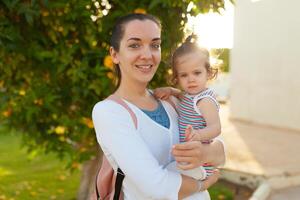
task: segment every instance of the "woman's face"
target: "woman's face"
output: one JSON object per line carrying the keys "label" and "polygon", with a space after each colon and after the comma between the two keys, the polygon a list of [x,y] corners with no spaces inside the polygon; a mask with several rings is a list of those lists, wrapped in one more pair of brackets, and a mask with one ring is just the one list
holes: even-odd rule
{"label": "woman's face", "polygon": [[150,20],[133,20],[124,25],[124,33],[123,37],[120,42],[120,47],[118,52],[111,48],[111,53],[113,60],[114,64],[119,64],[121,72],[121,83],[131,81],[129,82],[136,84],[147,84],[153,77],[161,60],[161,50],[160,46],[161,42],[161,31],[158,25],[154,22]]}

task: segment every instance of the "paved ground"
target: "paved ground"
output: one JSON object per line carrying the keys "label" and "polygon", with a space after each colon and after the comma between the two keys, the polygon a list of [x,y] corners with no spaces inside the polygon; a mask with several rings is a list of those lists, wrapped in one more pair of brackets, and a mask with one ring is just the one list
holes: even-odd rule
{"label": "paved ground", "polygon": [[267,200],[299,200],[300,198],[300,186],[296,187],[289,188],[282,190],[278,190],[273,193],[272,194],[270,198]]}
{"label": "paved ground", "polygon": [[271,187],[272,194],[269,200],[289,199],[288,200],[300,199],[300,132],[296,131],[281,129],[259,125],[251,123],[234,120],[229,120],[230,112],[228,106],[225,105],[221,107],[222,132],[227,148],[227,162],[224,167],[225,171],[229,172],[229,177],[237,177],[233,174],[240,174],[241,176],[235,182],[251,182],[253,188],[257,187],[265,179]]}

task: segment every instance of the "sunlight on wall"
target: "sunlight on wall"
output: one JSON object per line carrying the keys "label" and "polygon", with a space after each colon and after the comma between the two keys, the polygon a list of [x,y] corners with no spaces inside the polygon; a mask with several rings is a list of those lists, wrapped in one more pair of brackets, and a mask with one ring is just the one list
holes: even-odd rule
{"label": "sunlight on wall", "polygon": [[189,17],[188,24],[188,29],[196,33],[199,37],[199,41],[200,45],[209,48],[232,48],[233,44],[233,25],[234,7],[230,2],[226,1],[225,6],[225,11],[222,11],[221,14],[211,12],[206,14],[200,14],[195,17]]}

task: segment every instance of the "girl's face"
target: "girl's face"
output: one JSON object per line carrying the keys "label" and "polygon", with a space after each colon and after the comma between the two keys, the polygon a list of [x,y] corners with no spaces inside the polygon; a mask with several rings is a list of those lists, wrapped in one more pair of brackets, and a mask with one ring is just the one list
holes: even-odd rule
{"label": "girl's face", "polygon": [[120,47],[118,52],[111,48],[111,53],[113,60],[114,64],[119,64],[121,72],[121,82],[131,83],[136,84],[148,84],[153,77],[161,60],[161,51],[160,47],[161,41],[161,31],[158,25],[154,22],[150,20],[133,20],[124,25],[124,33],[123,37],[120,42]]}
{"label": "girl's face", "polygon": [[181,88],[186,92],[191,95],[193,95],[197,94],[206,89],[209,76],[208,72],[205,66],[205,59],[199,52],[195,51],[196,52],[189,53],[185,55],[179,56],[176,60],[176,64],[175,68],[177,72],[177,76],[178,82]]}

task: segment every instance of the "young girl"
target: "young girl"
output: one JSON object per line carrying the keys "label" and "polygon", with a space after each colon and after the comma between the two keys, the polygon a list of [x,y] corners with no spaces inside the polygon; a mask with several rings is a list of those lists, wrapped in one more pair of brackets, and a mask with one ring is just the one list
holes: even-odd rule
{"label": "young girl", "polygon": [[[191,141],[200,141],[203,143],[210,143],[215,138],[220,135],[221,129],[220,121],[218,113],[219,105],[212,90],[206,87],[208,80],[215,78],[218,71],[212,68],[209,61],[209,53],[206,49],[202,48],[197,45],[195,36],[191,34],[182,45],[175,50],[172,59],[173,83],[179,85],[183,92],[178,89],[170,87],[159,88],[154,90],[154,94],[157,98],[166,99],[172,95],[178,97],[180,100],[179,105],[177,110],[179,115],[179,124],[180,142]],[[213,173],[214,169],[210,164],[207,163],[198,168],[190,170],[181,170],[181,173],[192,177],[199,180],[204,180]],[[176,168],[176,161],[167,166],[168,169]],[[177,165],[180,168],[187,163],[179,162]]]}

